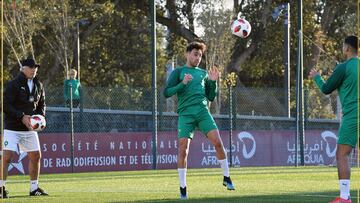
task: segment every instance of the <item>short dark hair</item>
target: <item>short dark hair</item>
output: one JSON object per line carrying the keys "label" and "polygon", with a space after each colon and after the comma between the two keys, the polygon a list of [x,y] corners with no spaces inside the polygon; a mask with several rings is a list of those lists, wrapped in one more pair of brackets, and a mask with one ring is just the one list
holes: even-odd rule
{"label": "short dark hair", "polygon": [[358,37],[353,35],[349,36],[347,36],[344,41],[344,43],[352,47],[356,53],[358,50]]}
{"label": "short dark hair", "polygon": [[204,53],[206,49],[206,45],[202,42],[199,42],[196,41],[189,43],[186,48],[186,52],[190,52],[194,49],[200,50]]}

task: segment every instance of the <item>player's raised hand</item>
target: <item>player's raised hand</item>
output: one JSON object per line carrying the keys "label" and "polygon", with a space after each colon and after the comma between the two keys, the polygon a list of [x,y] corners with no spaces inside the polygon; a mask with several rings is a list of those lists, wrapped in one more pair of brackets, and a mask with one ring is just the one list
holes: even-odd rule
{"label": "player's raised hand", "polygon": [[190,74],[185,74],[184,77],[183,81],[181,82],[186,85],[187,84],[193,79],[192,75]]}
{"label": "player's raised hand", "polygon": [[316,75],[320,75],[319,74],[318,70],[317,72],[316,69],[313,68],[313,70],[312,68],[309,74],[309,78],[312,78],[316,76]]}
{"label": "player's raised hand", "polygon": [[210,80],[214,80],[214,81],[218,80],[219,76],[219,72],[217,68],[215,67],[213,67],[209,69],[208,72],[209,78]]}

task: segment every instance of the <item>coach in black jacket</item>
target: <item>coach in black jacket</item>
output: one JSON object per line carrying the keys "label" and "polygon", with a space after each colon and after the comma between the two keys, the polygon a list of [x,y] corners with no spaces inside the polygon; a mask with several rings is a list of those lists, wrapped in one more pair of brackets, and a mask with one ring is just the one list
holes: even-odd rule
{"label": "coach in black jacket", "polygon": [[37,114],[45,115],[45,92],[42,84],[36,76],[39,65],[37,65],[33,59],[24,59],[22,63],[21,71],[18,76],[9,82],[6,87],[4,94],[4,111],[5,115],[4,144],[3,157],[4,155],[3,174],[0,181],[0,198],[7,198],[8,194],[5,188],[5,184],[8,173],[8,167],[17,151],[19,145],[20,151],[27,152],[29,160],[30,190],[30,196],[47,195],[45,191],[38,187],[38,179],[40,171],[40,167],[41,151],[37,132],[31,129],[30,120],[30,116]]}
{"label": "coach in black jacket", "polygon": [[22,70],[18,76],[8,83],[5,91],[4,100],[5,124],[5,129],[16,131],[28,131],[30,126],[28,122],[21,122],[24,115],[27,121],[26,115],[32,115],[39,114],[45,116],[45,94],[44,89],[42,84],[35,75],[37,67],[29,70],[34,70],[34,75],[30,75],[35,78],[33,78],[33,88],[31,93],[28,84],[28,78]]}

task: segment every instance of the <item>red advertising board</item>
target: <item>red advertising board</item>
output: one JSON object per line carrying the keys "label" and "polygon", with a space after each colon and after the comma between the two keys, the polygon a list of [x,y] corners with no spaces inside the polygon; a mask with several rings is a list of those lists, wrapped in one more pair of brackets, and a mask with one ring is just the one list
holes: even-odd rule
{"label": "red advertising board", "polygon": [[[74,167],[72,167],[71,154],[71,141],[70,134],[59,133],[43,134],[40,133],[40,141],[42,154],[41,167],[41,173],[54,173],[79,172],[108,171],[131,170],[139,170],[152,169],[152,136],[151,132],[126,132],[124,133],[76,133],[74,141]],[[279,166],[294,165],[296,159],[295,154],[295,135],[294,131],[286,130],[279,130],[275,131],[265,130],[256,130],[252,131],[238,131],[233,133],[232,144],[230,148],[228,131],[220,131],[223,140],[225,148],[229,155],[230,149],[232,153],[232,162],[234,166]],[[306,131],[304,154],[304,160],[306,165],[325,165],[332,164],[335,158],[336,144],[337,137],[335,131],[317,131]],[[200,168],[219,167],[217,161],[214,148],[203,134],[197,133],[191,143],[188,164],[188,168]],[[157,161],[157,169],[169,169],[177,167],[177,149],[178,145],[176,132],[158,132]],[[10,174],[27,173],[27,166],[28,162],[26,154],[21,154],[9,168]]]}

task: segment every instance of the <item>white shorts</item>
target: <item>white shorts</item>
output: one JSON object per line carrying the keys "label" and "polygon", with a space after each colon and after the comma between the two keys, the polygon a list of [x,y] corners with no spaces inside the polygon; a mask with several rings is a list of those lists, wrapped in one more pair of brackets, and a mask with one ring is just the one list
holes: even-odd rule
{"label": "white shorts", "polygon": [[19,146],[20,152],[25,152],[40,151],[40,145],[38,135],[39,134],[35,131],[18,131],[6,130],[5,128],[4,133],[4,150],[16,151],[17,153],[18,149],[18,144]]}

